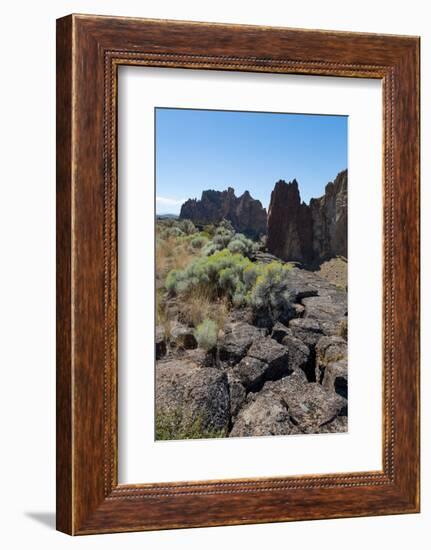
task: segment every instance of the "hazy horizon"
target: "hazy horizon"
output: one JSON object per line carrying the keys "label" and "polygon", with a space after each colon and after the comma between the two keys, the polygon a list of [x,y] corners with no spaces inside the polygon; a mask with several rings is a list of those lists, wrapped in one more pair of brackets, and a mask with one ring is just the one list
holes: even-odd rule
{"label": "hazy horizon", "polygon": [[231,186],[238,197],[247,190],[254,199],[260,200],[263,206],[268,209],[271,192],[279,179],[287,181],[297,180],[302,200],[307,203],[313,198],[322,196],[327,183],[334,180],[338,173],[347,168],[347,116],[204,110],[155,108],[156,156],[156,214],[179,214],[182,203],[189,199],[200,199],[202,191],[210,189],[222,191]]}

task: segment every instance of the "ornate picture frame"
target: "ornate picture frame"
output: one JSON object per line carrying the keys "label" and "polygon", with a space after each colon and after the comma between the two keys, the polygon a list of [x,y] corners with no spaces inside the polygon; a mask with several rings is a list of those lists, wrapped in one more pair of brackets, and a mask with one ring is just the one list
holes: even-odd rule
{"label": "ornate picture frame", "polygon": [[[71,15],[57,20],[57,529],[72,535],[98,533],[408,513],[419,512],[419,37],[400,36],[80,15]],[[120,65],[380,79],[383,90],[383,333],[383,410],[382,471],[319,474],[271,478],[151,483],[135,485],[118,484],[117,287],[117,74]]]}

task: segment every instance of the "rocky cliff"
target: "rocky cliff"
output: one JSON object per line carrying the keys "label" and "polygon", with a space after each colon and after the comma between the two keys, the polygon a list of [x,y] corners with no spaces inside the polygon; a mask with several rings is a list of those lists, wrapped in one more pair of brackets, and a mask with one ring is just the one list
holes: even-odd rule
{"label": "rocky cliff", "polygon": [[325,193],[321,198],[311,199],[309,206],[301,201],[297,180],[287,183],[282,180],[277,182],[271,196],[268,217],[268,234],[267,245],[268,251],[286,261],[296,261],[306,264],[313,264],[335,256],[343,256],[347,258],[347,170],[339,173],[333,182],[328,183],[325,189]]}
{"label": "rocky cliff", "polygon": [[325,193],[320,199],[312,199],[310,202],[310,207],[312,219],[313,235],[313,246],[314,258],[320,260],[339,255],[347,258],[347,170],[339,173],[333,182],[326,184]]}
{"label": "rocky cliff", "polygon": [[226,191],[219,191],[209,190],[203,191],[200,200],[194,199],[187,200],[181,207],[180,218],[193,220],[192,221],[197,224],[219,223],[223,218],[229,220],[232,224],[236,231],[243,233],[250,237],[256,238],[266,233],[267,219],[267,214],[260,201],[252,198],[249,192],[245,191],[240,197],[236,197],[235,193],[233,188],[229,187]]}

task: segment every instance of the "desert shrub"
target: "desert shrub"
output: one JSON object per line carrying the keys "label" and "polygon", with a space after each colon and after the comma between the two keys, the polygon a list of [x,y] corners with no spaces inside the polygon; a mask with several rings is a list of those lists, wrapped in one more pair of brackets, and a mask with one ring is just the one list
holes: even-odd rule
{"label": "desert shrub", "polygon": [[243,255],[246,255],[247,248],[243,241],[238,239],[234,239],[229,242],[229,243],[227,247],[232,253],[239,253]]}
{"label": "desert shrub", "polygon": [[177,243],[175,237],[169,237],[163,238],[156,238],[156,252],[161,255],[165,257],[172,257],[175,251]]}
{"label": "desert shrub", "polygon": [[171,227],[177,224],[178,223],[176,218],[157,218],[157,225],[160,227]]}
{"label": "desert shrub", "polygon": [[210,238],[212,238],[214,235],[216,230],[216,226],[213,224],[208,224],[203,227],[203,233],[204,233]]}
{"label": "desert shrub", "polygon": [[182,271],[179,269],[172,269],[168,274],[166,278],[165,285],[166,289],[172,294],[177,294],[180,292],[179,285],[182,275],[181,276]]}
{"label": "desert shrub", "polygon": [[219,224],[218,227],[219,229],[223,229],[227,231],[234,232],[234,228],[229,219],[223,218]]}
{"label": "desert shrub", "polygon": [[213,244],[220,250],[227,247],[232,239],[234,234],[233,232],[228,230],[221,227],[222,228],[218,228],[212,240]]}
{"label": "desert shrub", "polygon": [[227,319],[230,308],[230,301],[224,297],[219,299],[212,303],[210,308],[209,317],[217,324],[218,330],[223,330]]}
{"label": "desert shrub", "polygon": [[258,246],[257,244],[240,233],[236,233],[232,238],[227,247],[231,252],[236,253],[240,253],[245,256],[251,257],[253,253],[257,250]]}
{"label": "desert shrub", "polygon": [[199,324],[195,330],[195,337],[198,343],[199,347],[208,351],[214,349],[217,343],[218,334],[218,330],[217,323],[210,319],[206,319],[200,324]]}
{"label": "desert shrub", "polygon": [[[207,243],[206,235],[197,232],[193,224],[188,220],[172,220],[158,220],[156,224],[156,274],[157,280],[164,284],[168,272],[174,269],[182,269],[192,261],[194,257],[201,254],[201,247]],[[187,231],[195,231],[189,235],[185,233],[180,229],[180,225]],[[194,242],[197,237],[198,241]]]}
{"label": "desert shrub", "polygon": [[210,256],[216,252],[220,250],[220,248],[211,241],[210,240],[202,249],[202,254],[206,256]]}
{"label": "desert shrub", "polygon": [[181,220],[175,219],[164,219],[162,220],[157,220],[156,227],[156,232],[161,238],[166,239],[172,237],[176,237],[189,236],[194,234],[198,231],[192,221],[188,219]]}
{"label": "desert shrub", "polygon": [[213,300],[205,293],[195,291],[181,297],[181,309],[179,313],[179,321],[186,325],[196,327],[206,319],[211,319],[217,324],[218,330],[223,330],[230,308],[230,302],[227,298],[223,297]]}
{"label": "desert shrub", "polygon": [[161,230],[160,235],[163,239],[167,239],[171,237],[179,237],[184,235],[185,234],[180,228],[176,226],[171,226],[173,227],[166,227]]}
{"label": "desert shrub", "polygon": [[191,235],[197,232],[197,230],[194,224],[191,220],[187,219],[182,219],[184,220],[180,220],[179,225],[180,230],[186,235]]}
{"label": "desert shrub", "polygon": [[156,243],[156,271],[157,277],[161,279],[162,285],[168,272],[174,269],[182,269],[190,263],[200,252],[200,250],[192,248],[188,242],[182,237],[170,237],[166,239],[157,238]]}
{"label": "desert shrub", "polygon": [[200,292],[206,294],[210,299],[214,299],[226,296],[230,301],[239,283],[242,283],[242,274],[246,267],[251,263],[249,259],[239,254],[232,254],[228,249],[216,252],[210,256],[203,256],[198,258],[193,261],[183,270],[174,270],[169,273],[165,285],[167,290],[172,294],[188,294],[192,292]]}
{"label": "desert shrub", "polygon": [[202,439],[226,437],[225,430],[208,429],[204,427],[203,418],[200,416],[193,418],[186,414],[181,410],[177,409],[172,412],[157,411],[155,421],[155,440],[162,440]]}
{"label": "desert shrub", "polygon": [[245,285],[241,282],[236,286],[235,291],[232,296],[232,304],[236,307],[240,307],[245,306],[248,302],[248,298],[249,294],[248,294],[246,285]]}
{"label": "desert shrub", "polygon": [[243,276],[243,281],[247,288],[252,288],[256,282],[257,278],[262,272],[265,268],[260,264],[253,263],[249,262],[251,263],[244,269]]}
{"label": "desert shrub", "polygon": [[196,327],[205,320],[203,319],[209,318],[211,314],[213,303],[205,294],[198,292],[191,293],[186,296],[182,296],[181,304],[180,319],[184,324]]}
{"label": "desert shrub", "polygon": [[207,237],[200,234],[200,235],[194,237],[190,242],[192,248],[196,249],[200,249],[204,247],[208,242],[208,238]]}
{"label": "desert shrub", "polygon": [[288,264],[284,265],[279,262],[274,261],[261,267],[250,294],[249,302],[258,317],[268,318],[272,323],[279,319],[284,320],[288,320],[291,308],[290,296],[288,289],[288,273],[292,267]]}
{"label": "desert shrub", "polygon": [[235,254],[241,254],[250,258],[257,249],[259,245],[253,241],[249,239],[244,235],[240,233],[236,233],[224,225],[220,225],[216,230],[211,242],[210,242],[202,249],[202,253],[208,256],[226,248]]}
{"label": "desert shrub", "polygon": [[251,306],[257,319],[263,320],[270,325],[279,319],[287,321],[292,311],[288,287],[289,272],[292,266],[275,261],[268,264],[260,264],[254,263],[248,258],[238,253],[233,253],[228,249],[214,252],[211,256],[201,256],[195,259],[183,269],[175,269],[169,272],[164,286],[170,295],[181,295],[184,304],[190,303],[190,318],[193,317],[192,323],[195,327],[203,316],[213,319],[211,312],[211,305],[222,300],[236,307]]}

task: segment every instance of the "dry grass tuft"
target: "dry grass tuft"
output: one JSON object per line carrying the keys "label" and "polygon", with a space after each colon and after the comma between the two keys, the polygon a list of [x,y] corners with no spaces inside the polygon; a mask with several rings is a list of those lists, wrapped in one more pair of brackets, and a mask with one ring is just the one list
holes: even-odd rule
{"label": "dry grass tuft", "polygon": [[166,239],[158,239],[156,245],[156,275],[158,279],[162,279],[164,280],[168,272],[173,269],[184,269],[195,256],[199,254],[199,250],[193,249],[188,242],[175,237],[170,237]]}
{"label": "dry grass tuft", "polygon": [[182,297],[181,304],[181,321],[189,325],[196,327],[207,319],[213,320],[217,325],[218,330],[223,330],[229,311],[229,301],[225,298],[221,298],[215,301],[210,296],[201,290]]}
{"label": "dry grass tuft", "polygon": [[171,318],[165,299],[165,294],[160,288],[156,293],[156,324],[162,326],[164,330],[166,338],[169,340],[171,332],[173,321]]}
{"label": "dry grass tuft", "polygon": [[[196,256],[200,254],[200,251],[191,247],[189,240],[172,236],[163,239],[159,233],[156,242],[155,260],[156,262],[156,320],[157,324],[163,326],[166,336],[169,338],[173,324],[176,320],[176,314],[168,307],[164,285],[167,274],[174,269],[184,269]],[[200,304],[197,296],[194,300],[190,299],[189,309],[190,309],[188,316],[192,321],[202,319],[198,309],[207,310],[206,298]]]}

